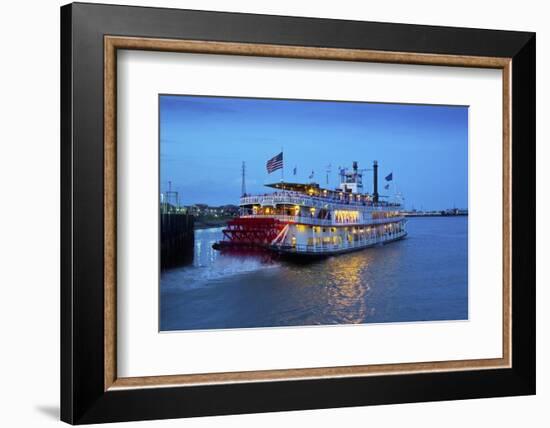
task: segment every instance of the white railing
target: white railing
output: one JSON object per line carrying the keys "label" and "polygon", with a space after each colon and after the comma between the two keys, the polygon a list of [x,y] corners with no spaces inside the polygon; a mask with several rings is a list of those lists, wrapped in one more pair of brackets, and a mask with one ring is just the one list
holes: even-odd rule
{"label": "white railing", "polygon": [[264,215],[258,215],[250,214],[248,215],[241,215],[241,217],[250,218],[274,218],[284,222],[295,223],[317,226],[365,226],[398,222],[405,218],[402,216],[398,216],[379,219],[373,219],[361,221],[337,222],[336,220],[320,219],[312,217],[302,216],[280,215],[276,214]]}
{"label": "white railing", "polygon": [[332,220],[314,218],[312,217],[299,216],[279,215],[275,214],[269,215],[254,215],[243,215],[240,217],[251,218],[274,218],[284,222],[305,224],[323,226],[329,226],[333,225]]}
{"label": "white railing", "polygon": [[331,251],[339,251],[348,250],[375,245],[381,243],[401,238],[407,234],[405,230],[395,233],[382,235],[382,236],[354,241],[353,242],[345,241],[340,244],[326,244],[312,245],[298,244],[293,246],[289,245],[276,245],[287,251],[303,252],[324,253]]}
{"label": "white railing", "polygon": [[274,206],[278,204],[294,205],[298,205],[310,207],[324,208],[347,209],[354,207],[360,208],[365,207],[370,208],[375,211],[381,211],[394,210],[400,208],[400,204],[382,204],[380,203],[351,201],[347,202],[331,198],[326,198],[313,196],[303,195],[299,193],[287,193],[283,194],[260,195],[240,197],[240,205],[255,205],[253,204]]}
{"label": "white railing", "polygon": [[362,224],[369,225],[381,224],[397,222],[404,220],[404,216],[393,216],[395,217],[391,217],[379,219],[372,219]]}

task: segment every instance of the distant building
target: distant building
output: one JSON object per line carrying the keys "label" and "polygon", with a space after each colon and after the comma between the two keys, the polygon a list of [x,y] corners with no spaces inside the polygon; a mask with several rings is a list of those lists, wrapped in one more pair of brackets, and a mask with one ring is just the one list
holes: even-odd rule
{"label": "distant building", "polygon": [[460,209],[456,208],[448,209],[437,211],[428,211],[418,210],[414,209],[408,211],[404,211],[403,214],[406,217],[422,217],[445,216],[468,216],[468,209]]}
{"label": "distant building", "polygon": [[444,216],[466,216],[468,215],[468,211],[469,210],[465,209],[451,208],[453,209],[448,209],[441,211],[441,215]]}
{"label": "distant building", "polygon": [[198,217],[204,216],[219,217],[233,217],[238,215],[239,209],[237,206],[233,205],[214,206],[210,206],[207,204],[198,203],[193,205],[187,206],[185,208],[188,213],[194,215]]}
{"label": "distant building", "polygon": [[186,211],[185,207],[179,207],[167,202],[161,202],[160,205],[160,211],[163,213],[185,213]]}
{"label": "distant building", "polygon": [[220,207],[222,210],[222,214],[226,216],[235,216],[239,214],[239,207],[235,205],[224,205]]}

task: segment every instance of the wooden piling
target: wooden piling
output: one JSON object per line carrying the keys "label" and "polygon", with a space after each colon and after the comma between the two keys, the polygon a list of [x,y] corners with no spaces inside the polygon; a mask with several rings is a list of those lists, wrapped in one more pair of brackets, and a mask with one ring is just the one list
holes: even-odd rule
{"label": "wooden piling", "polygon": [[160,213],[160,219],[161,253],[160,261],[161,269],[165,269],[180,266],[193,263],[194,251],[194,218],[192,215],[179,213]]}

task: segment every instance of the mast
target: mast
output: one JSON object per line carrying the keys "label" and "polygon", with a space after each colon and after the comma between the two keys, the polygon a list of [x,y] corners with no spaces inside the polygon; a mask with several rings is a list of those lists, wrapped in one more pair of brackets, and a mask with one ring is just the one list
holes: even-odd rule
{"label": "mast", "polygon": [[378,164],[376,160],[374,160],[373,165],[373,198],[374,202],[378,202],[379,198],[378,189]]}
{"label": "mast", "polygon": [[241,192],[241,196],[245,196],[246,194],[246,193],[245,174],[246,170],[245,162],[243,160],[242,165],[242,179]]}
{"label": "mast", "polygon": [[[282,163],[281,172],[281,183],[284,183],[284,149],[285,148],[281,147],[281,159]],[[283,191],[284,189],[284,184],[283,186]]]}

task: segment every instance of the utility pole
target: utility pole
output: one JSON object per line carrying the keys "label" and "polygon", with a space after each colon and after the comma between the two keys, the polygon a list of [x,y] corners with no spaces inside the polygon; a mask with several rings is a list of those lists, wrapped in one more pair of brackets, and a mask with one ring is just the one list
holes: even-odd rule
{"label": "utility pole", "polygon": [[169,205],[173,204],[173,206],[177,212],[179,209],[179,195],[177,191],[172,191],[172,182],[168,180],[168,191],[165,192],[165,196],[164,201],[165,205],[164,210],[165,208],[168,212],[170,211],[169,206]]}

